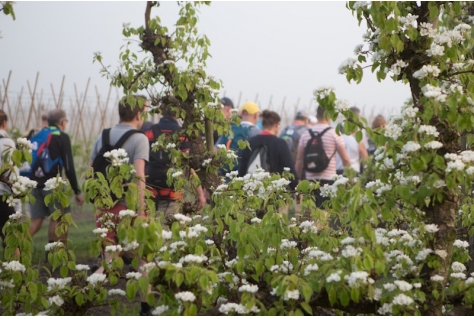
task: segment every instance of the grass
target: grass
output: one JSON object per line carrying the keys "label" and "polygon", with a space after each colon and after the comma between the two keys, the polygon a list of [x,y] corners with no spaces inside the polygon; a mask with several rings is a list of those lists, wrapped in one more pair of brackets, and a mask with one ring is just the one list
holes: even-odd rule
{"label": "grass", "polygon": [[[72,212],[73,221],[77,224],[77,228],[73,226],[70,227],[68,235],[68,246],[74,251],[77,260],[91,259],[89,252],[90,250],[90,240],[95,238],[95,235],[91,231],[96,228],[94,218],[92,211],[92,206],[84,205],[82,212],[77,212],[77,209],[73,205]],[[34,235],[32,246],[32,264],[41,264],[45,263],[45,246],[48,242],[48,235],[49,219],[45,219],[39,232]],[[3,256],[3,248],[0,244],[0,256]]]}

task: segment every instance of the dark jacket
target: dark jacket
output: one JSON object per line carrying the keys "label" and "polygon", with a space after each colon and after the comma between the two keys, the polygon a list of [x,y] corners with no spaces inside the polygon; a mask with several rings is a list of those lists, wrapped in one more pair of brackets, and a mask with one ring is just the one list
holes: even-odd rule
{"label": "dark jacket", "polygon": [[[267,147],[267,158],[270,169],[270,173],[282,173],[285,167],[290,168],[290,172],[296,177],[296,173],[290,151],[286,142],[282,139],[268,132],[265,131],[260,133],[260,134],[249,139],[250,149],[247,148],[242,151],[242,161],[239,170],[239,176],[244,176],[247,172],[248,163],[252,153],[251,150],[256,149],[264,145]],[[297,185],[297,181],[295,178],[289,185],[293,191]]]}

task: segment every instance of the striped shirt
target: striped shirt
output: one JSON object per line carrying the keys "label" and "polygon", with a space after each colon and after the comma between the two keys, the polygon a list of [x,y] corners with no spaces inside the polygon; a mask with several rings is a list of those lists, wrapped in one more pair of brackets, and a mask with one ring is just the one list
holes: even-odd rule
{"label": "striped shirt", "polygon": [[[334,155],[336,151],[337,145],[345,146],[343,137],[336,134],[335,129],[331,129],[326,131],[322,137],[323,146],[328,157],[331,158],[328,167],[323,171],[319,173],[305,172],[305,178],[309,180],[322,180],[320,179],[330,180],[332,175],[336,174],[336,156]],[[305,131],[301,136],[299,141],[297,154],[296,165],[297,174],[301,176],[301,172],[304,165],[304,150],[307,143],[311,138],[309,131]],[[312,129],[313,132],[321,132],[329,126],[328,124],[322,124],[318,123],[313,126]]]}

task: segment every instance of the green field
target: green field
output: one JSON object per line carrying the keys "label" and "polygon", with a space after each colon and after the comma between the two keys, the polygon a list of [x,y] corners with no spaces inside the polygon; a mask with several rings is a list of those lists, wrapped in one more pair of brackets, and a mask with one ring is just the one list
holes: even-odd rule
{"label": "green field", "polygon": [[[91,205],[84,205],[82,212],[78,212],[74,204],[71,211],[73,211],[72,216],[74,221],[77,225],[77,228],[73,226],[70,227],[68,237],[68,243],[76,255],[77,260],[92,259],[89,253],[90,249],[90,240],[96,238],[92,231],[95,227],[95,224]],[[44,248],[48,241],[47,233],[49,224],[49,220],[45,219],[40,230],[33,238],[33,264],[43,264],[45,261],[45,252]],[[3,247],[0,246],[0,255],[3,261]]]}

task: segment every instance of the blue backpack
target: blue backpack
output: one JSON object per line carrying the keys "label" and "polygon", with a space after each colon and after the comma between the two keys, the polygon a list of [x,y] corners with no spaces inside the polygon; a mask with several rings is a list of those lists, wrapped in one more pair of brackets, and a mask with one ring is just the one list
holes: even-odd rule
{"label": "blue backpack", "polygon": [[59,155],[56,159],[52,160],[49,154],[49,150],[48,148],[53,134],[58,135],[60,134],[60,130],[55,127],[45,127],[31,138],[30,141],[33,145],[32,156],[32,160],[31,164],[25,163],[20,170],[20,175],[25,176],[31,179],[41,178],[45,176],[51,172],[51,170],[59,164],[62,168],[63,164],[61,157]]}

